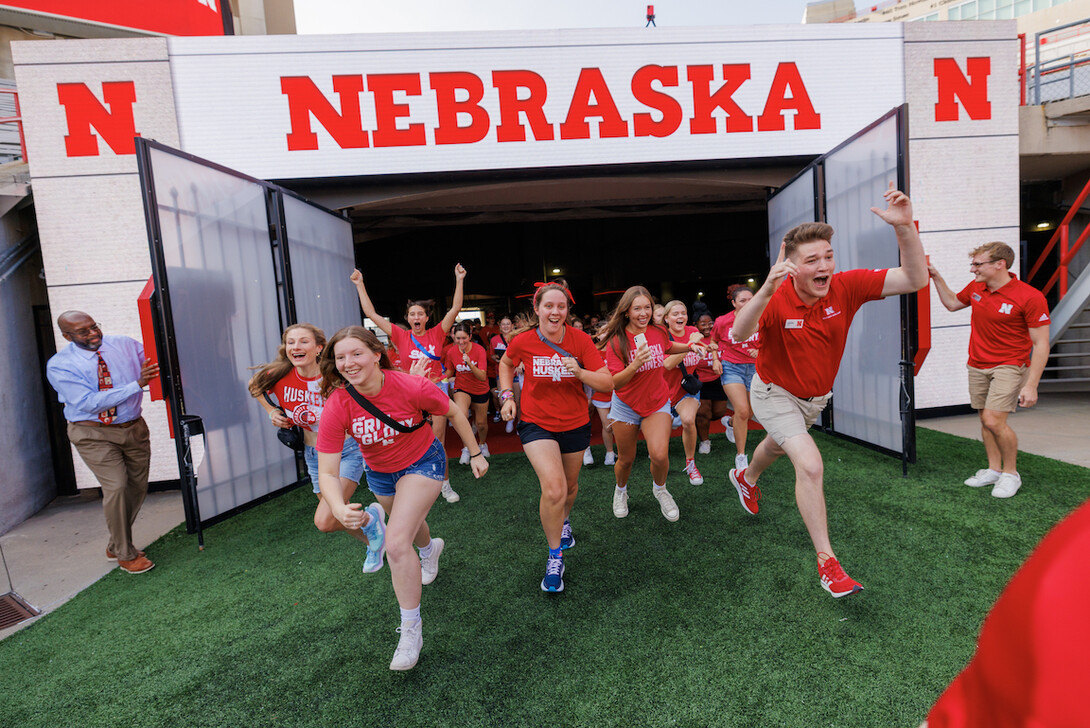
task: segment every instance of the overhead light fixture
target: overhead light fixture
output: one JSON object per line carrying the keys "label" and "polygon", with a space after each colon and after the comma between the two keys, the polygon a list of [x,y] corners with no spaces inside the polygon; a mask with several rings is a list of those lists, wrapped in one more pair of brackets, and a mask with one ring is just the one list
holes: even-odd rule
{"label": "overhead light fixture", "polygon": [[698,297],[702,297],[704,296],[704,292],[702,291],[698,291],[697,294]]}
{"label": "overhead light fixture", "polygon": [[560,268],[553,268],[552,270],[552,274],[554,275],[558,275],[562,272]]}
{"label": "overhead light fixture", "polygon": [[1036,229],[1041,230],[1047,229],[1051,227],[1051,223],[1047,221],[1041,221],[1036,224]]}
{"label": "overhead light fixture", "polygon": [[755,283],[755,279],[753,278],[748,278],[747,281],[748,284],[753,284]]}

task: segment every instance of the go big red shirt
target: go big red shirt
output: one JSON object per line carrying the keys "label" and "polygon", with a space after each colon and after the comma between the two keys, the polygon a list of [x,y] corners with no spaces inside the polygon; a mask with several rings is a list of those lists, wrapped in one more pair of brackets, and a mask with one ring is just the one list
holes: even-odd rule
{"label": "go big red shirt", "polygon": [[[489,392],[489,386],[487,380],[481,380],[476,377],[469,366],[463,361],[462,352],[456,345],[452,345],[444,351],[443,365],[447,372],[454,372],[454,389],[471,394],[484,394]],[[468,354],[475,366],[481,371],[486,372],[486,353],[483,347],[475,343],[471,343]]]}
{"label": "go big red shirt", "polygon": [[843,355],[849,328],[856,312],[866,302],[880,299],[887,270],[860,270],[832,274],[827,295],[808,306],[801,301],[794,287],[793,277],[786,280],[775,292],[760,318],[761,344],[755,370],[765,383],[775,383],[800,398],[823,396],[831,391]]}
{"label": "go big red shirt", "polygon": [[[341,453],[345,432],[357,441],[369,468],[378,472],[391,473],[407,468],[418,460],[436,439],[431,427],[426,425],[410,433],[398,432],[359,406],[343,388],[338,388],[327,399],[319,427],[316,449],[324,453]],[[422,411],[434,415],[445,416],[449,409],[449,399],[436,385],[425,378],[391,370],[384,370],[385,379],[379,394],[367,398],[379,409],[393,419],[407,426],[415,425],[423,419]]]}
{"label": "go big red shirt", "polygon": [[277,382],[271,391],[289,419],[296,425],[311,431],[317,432],[325,401],[320,392],[321,376],[309,380],[298,375],[298,370],[294,368]]}
{"label": "go big red shirt", "polygon": [[[586,425],[589,421],[587,401],[582,382],[564,367],[559,354],[539,338],[535,328],[515,336],[508,345],[505,355],[514,368],[523,363],[525,374],[522,386],[521,404],[521,419],[535,424],[550,432],[564,432]],[[565,325],[563,338],[558,345],[577,359],[581,368],[592,372],[600,370],[604,365],[601,355],[588,334]]]}
{"label": "go big red shirt", "polygon": [[427,376],[434,382],[442,379],[441,353],[446,342],[446,335],[438,325],[426,330],[422,336],[416,338],[427,352],[439,360],[433,360],[417,347],[412,340],[410,332],[396,325],[392,325],[390,338],[399,352],[401,369],[407,373],[418,359],[426,359],[428,363]]}
{"label": "go big red shirt", "polygon": [[756,361],[749,351],[758,349],[760,333],[759,329],[743,342],[735,343],[731,337],[731,330],[734,324],[737,311],[731,311],[715,319],[712,335],[719,347],[719,356],[722,361],[743,364],[751,364]]}
{"label": "go big red shirt", "polygon": [[956,295],[961,303],[971,306],[971,332],[969,344],[969,366],[979,369],[985,369],[1003,365],[1023,366],[1031,363],[1032,343],[1028,329],[1048,325],[1050,321],[1046,299],[1039,291],[1012,275],[1011,281],[991,292],[983,282],[973,281]]}
{"label": "go big red shirt", "polygon": [[[670,393],[664,374],[664,365],[665,353],[669,348],[671,343],[663,330],[653,325],[646,329],[647,346],[651,349],[652,357],[639,368],[627,385],[615,390],[618,397],[641,417],[646,417],[662,408],[670,400]],[[610,372],[615,375],[629,366],[619,357],[614,349],[616,337],[605,345],[606,363]],[[625,329],[624,333],[630,363],[635,357],[637,349],[633,335]]]}

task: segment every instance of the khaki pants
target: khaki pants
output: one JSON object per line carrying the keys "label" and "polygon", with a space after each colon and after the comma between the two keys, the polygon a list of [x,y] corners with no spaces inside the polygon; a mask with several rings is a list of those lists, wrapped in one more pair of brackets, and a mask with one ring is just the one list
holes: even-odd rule
{"label": "khaki pants", "polygon": [[110,539],[106,549],[117,555],[119,561],[129,561],[137,558],[138,552],[132,541],[132,526],[147,493],[150,458],[150,438],[147,424],[140,418],[130,424],[102,426],[88,424],[68,423],[67,431],[70,441],[99,482],[103,492],[103,508]]}

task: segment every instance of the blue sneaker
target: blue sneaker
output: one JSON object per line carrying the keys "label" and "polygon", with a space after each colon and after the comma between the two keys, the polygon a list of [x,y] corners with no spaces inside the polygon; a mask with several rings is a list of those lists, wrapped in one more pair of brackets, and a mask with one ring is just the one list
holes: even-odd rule
{"label": "blue sneaker", "polygon": [[565,520],[563,525],[562,534],[560,542],[560,546],[561,550],[566,550],[573,547],[575,544],[575,540],[572,531],[570,520]]}
{"label": "blue sneaker", "polygon": [[364,534],[368,539],[367,555],[363,567],[363,573],[373,573],[378,571],[382,568],[386,549],[385,538],[386,527],[385,520],[385,511],[380,503],[375,502],[369,505],[365,510],[371,517],[370,522],[362,529]]}
{"label": "blue sneaker", "polygon": [[563,576],[565,568],[563,559],[562,557],[554,558],[550,556],[547,561],[546,574],[541,583],[541,589],[546,592],[558,593],[564,590]]}

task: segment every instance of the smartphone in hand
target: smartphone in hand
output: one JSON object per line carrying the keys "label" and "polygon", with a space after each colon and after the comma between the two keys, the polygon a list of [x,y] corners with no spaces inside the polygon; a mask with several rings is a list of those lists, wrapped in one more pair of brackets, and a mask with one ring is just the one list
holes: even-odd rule
{"label": "smartphone in hand", "polygon": [[634,341],[636,345],[637,349],[644,347],[647,345],[646,335],[643,333],[639,333],[634,336]]}

